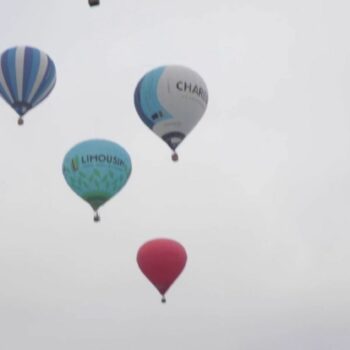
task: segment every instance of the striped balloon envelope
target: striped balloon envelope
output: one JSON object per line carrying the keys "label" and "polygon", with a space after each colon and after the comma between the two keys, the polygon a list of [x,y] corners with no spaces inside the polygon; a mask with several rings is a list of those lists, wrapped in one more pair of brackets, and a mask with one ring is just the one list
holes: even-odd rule
{"label": "striped balloon envelope", "polygon": [[26,46],[21,46],[8,49],[1,54],[0,59],[0,94],[3,98],[16,112],[19,116],[18,125],[23,124],[23,117],[26,113],[45,99],[50,93],[54,87],[56,82],[56,71],[54,63],[48,55],[38,49]]}
{"label": "striped balloon envelope", "polygon": [[179,159],[175,150],[196,125],[203,115],[206,109],[208,101],[208,94],[206,85],[203,79],[194,71],[184,66],[171,65],[159,67],[150,71],[144,75],[138,83],[134,93],[134,101],[135,107],[142,121],[174,151],[172,158],[175,161]]}

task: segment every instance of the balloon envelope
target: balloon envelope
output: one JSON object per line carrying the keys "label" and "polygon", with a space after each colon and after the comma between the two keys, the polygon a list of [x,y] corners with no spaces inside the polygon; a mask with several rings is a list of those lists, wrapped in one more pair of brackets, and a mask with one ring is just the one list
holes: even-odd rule
{"label": "balloon envelope", "polygon": [[137,256],[137,262],[142,272],[158,290],[163,296],[181,273],[185,266],[187,259],[186,251],[180,243],[170,239],[154,239],[143,244],[138,251]]}
{"label": "balloon envelope", "polygon": [[195,126],[203,115],[206,109],[208,101],[208,94],[206,85],[202,78],[195,72],[187,67],[172,65],[157,68],[145,74],[139,82],[134,93],[134,102],[137,112],[142,120],[151,130],[165,141],[169,146],[174,151]]}
{"label": "balloon envelope", "polygon": [[63,162],[63,174],[68,184],[75,193],[89,203],[95,211],[117,193],[118,193],[128,180],[132,169],[130,157],[126,151],[119,145],[113,142],[105,140],[96,139],[82,142],[73,147],[66,155]]}
{"label": "balloon envelope", "polygon": [[54,63],[48,55],[38,49],[26,46],[21,46],[8,49],[0,55],[0,94],[4,99],[17,113],[21,118],[24,114],[44,100],[50,93],[54,87],[56,82],[56,71]]}

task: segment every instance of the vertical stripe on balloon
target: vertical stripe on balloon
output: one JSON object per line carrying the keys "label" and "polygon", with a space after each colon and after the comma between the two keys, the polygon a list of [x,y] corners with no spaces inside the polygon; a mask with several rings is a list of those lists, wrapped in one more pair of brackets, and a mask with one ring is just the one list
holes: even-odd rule
{"label": "vertical stripe on balloon", "polygon": [[17,93],[18,99],[20,102],[23,98],[23,82],[24,64],[24,60],[25,48],[23,47],[18,47],[16,51],[16,61],[15,59],[16,67],[16,77]]}
{"label": "vertical stripe on balloon", "polygon": [[4,62],[3,56],[0,62],[0,92],[4,99],[10,104],[12,104],[14,101],[12,97],[11,93],[9,89],[4,76],[2,66],[3,68],[3,60]]}
{"label": "vertical stripe on balloon", "polygon": [[44,53],[40,52],[40,58],[39,69],[34,83],[30,93],[28,97],[28,101],[31,105],[34,97],[38,90],[46,72],[48,64],[48,58]]}
{"label": "vertical stripe on balloon", "polygon": [[48,57],[48,62],[46,68],[46,70],[39,87],[36,93],[33,97],[32,102],[32,106],[34,106],[41,102],[50,92],[53,88],[55,84],[56,81],[55,76],[55,69],[52,61]]}
{"label": "vertical stripe on balloon", "polygon": [[31,92],[40,67],[40,54],[39,50],[30,48],[26,48],[25,66],[25,70],[26,74],[25,73],[24,94],[24,101],[28,101],[29,100],[29,96]]}
{"label": "vertical stripe on balloon", "polygon": [[4,54],[2,67],[5,79],[7,86],[9,89],[12,97],[15,102],[18,100],[17,97],[16,77],[15,70],[15,49],[10,49]]}

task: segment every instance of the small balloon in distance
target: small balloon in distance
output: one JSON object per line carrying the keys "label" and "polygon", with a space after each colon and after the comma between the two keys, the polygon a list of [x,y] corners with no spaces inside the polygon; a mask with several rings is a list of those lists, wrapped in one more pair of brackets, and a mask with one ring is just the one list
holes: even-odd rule
{"label": "small balloon in distance", "polygon": [[92,6],[96,6],[100,4],[100,1],[98,0],[89,0],[89,4],[92,8]]}

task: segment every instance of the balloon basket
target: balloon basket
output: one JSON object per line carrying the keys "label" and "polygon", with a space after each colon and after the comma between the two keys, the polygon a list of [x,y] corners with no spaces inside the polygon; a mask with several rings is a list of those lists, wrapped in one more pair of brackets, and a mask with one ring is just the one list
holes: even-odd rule
{"label": "balloon basket", "polygon": [[93,219],[94,219],[94,222],[99,222],[100,221],[100,217],[98,213],[96,212]]}
{"label": "balloon basket", "polygon": [[172,155],[172,159],[175,163],[176,162],[179,160],[179,157],[177,153],[175,151]]}
{"label": "balloon basket", "polygon": [[23,125],[24,121],[22,117],[20,117],[17,122],[18,125]]}
{"label": "balloon basket", "polygon": [[161,302],[164,303],[166,303],[166,299],[165,296],[162,296]]}

